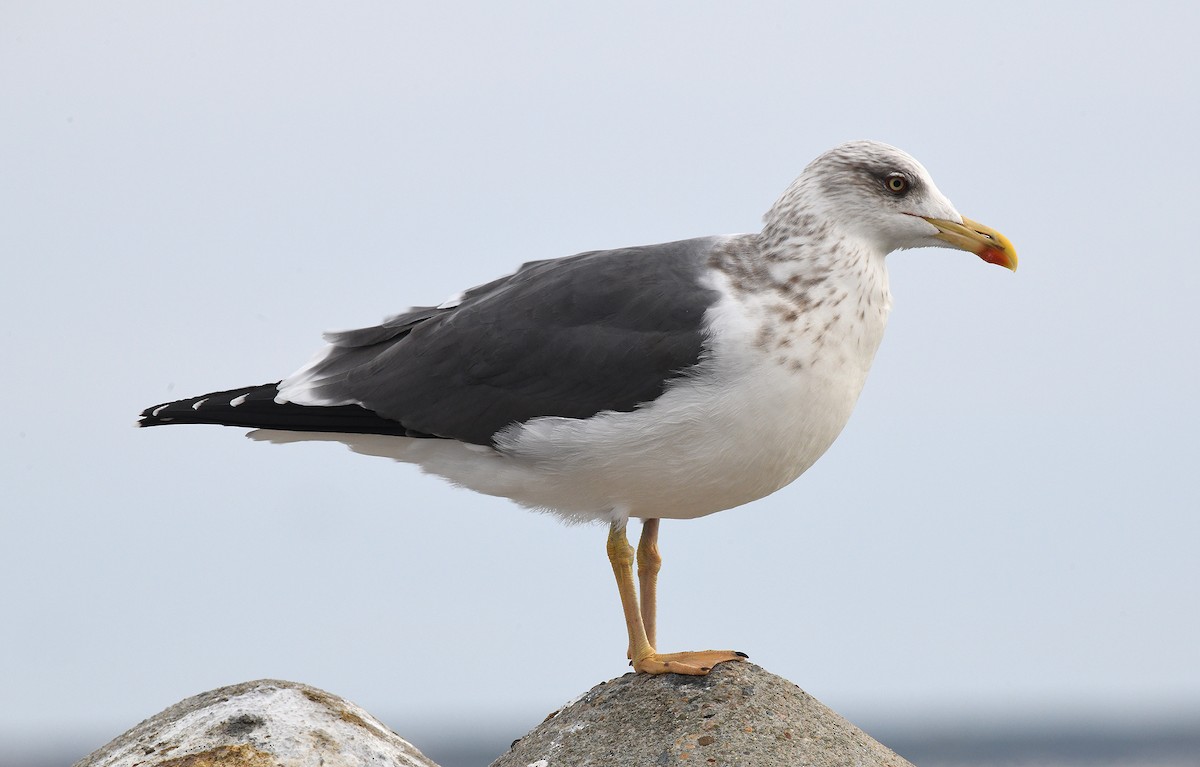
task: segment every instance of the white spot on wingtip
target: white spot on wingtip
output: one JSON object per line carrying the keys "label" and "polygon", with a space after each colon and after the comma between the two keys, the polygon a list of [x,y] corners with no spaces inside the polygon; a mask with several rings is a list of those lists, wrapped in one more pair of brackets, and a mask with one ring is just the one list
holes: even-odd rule
{"label": "white spot on wingtip", "polygon": [[208,397],[200,399],[191,406],[193,410],[198,410],[206,401],[207,403]]}
{"label": "white spot on wingtip", "polygon": [[163,410],[169,406],[168,404],[163,404],[150,412],[151,417],[156,417]]}
{"label": "white spot on wingtip", "polygon": [[237,407],[245,403],[248,395],[244,394],[239,396],[232,399],[229,403],[231,407]]}

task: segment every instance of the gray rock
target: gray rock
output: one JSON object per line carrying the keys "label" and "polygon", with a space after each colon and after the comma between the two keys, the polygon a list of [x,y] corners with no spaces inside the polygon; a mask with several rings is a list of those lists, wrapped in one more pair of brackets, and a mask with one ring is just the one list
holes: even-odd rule
{"label": "gray rock", "polygon": [[492,767],[652,767],[676,765],[703,767],[774,767],[808,765],[815,767],[902,767],[910,764],[793,684],[750,663],[721,663],[706,677],[627,675],[599,685],[553,714],[493,763]]}
{"label": "gray rock", "polygon": [[316,688],[288,681],[260,680],[217,689],[187,699],[146,720],[78,762],[75,767],[306,767],[364,767],[438,767],[420,752],[358,706]]}
{"label": "gray rock", "polygon": [[[846,767],[903,767],[910,764],[789,682],[748,663],[724,663],[706,677],[627,675],[601,684],[559,710],[515,744],[493,767],[652,767],[680,765],[703,767]],[[140,724],[77,763],[75,767],[432,767],[438,766],[360,707],[318,689],[291,681],[259,680],[218,689],[184,700]]]}

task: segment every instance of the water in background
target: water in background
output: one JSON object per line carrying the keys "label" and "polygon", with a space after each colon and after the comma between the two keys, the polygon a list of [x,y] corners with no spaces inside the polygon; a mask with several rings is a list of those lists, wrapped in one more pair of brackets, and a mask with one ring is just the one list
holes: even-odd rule
{"label": "water in background", "polygon": [[[1054,729],[1013,727],[982,730],[977,727],[939,730],[893,729],[884,724],[865,727],[874,737],[920,767],[1200,767],[1200,719],[1157,727],[1127,727],[1096,725]],[[475,726],[469,739],[445,732],[438,735],[426,734],[420,739],[402,734],[442,767],[484,767],[507,750],[514,735],[497,730],[482,734]],[[41,746],[0,742],[0,767],[68,767],[103,742],[83,742],[87,739],[74,737]]]}

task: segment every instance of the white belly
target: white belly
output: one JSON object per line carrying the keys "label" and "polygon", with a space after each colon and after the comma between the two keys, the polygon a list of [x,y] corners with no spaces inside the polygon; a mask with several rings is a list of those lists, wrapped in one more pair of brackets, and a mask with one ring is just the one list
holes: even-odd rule
{"label": "white belly", "polygon": [[499,442],[504,458],[532,467],[540,481],[505,494],[526,505],[550,508],[572,516],[605,517],[616,515],[649,518],[694,518],[750,502],[774,492],[797,478],[830,446],[847,421],[857,392],[813,391],[811,387],[784,388],[796,378],[769,370],[745,377],[717,393],[701,385],[679,385],[650,406],[630,413],[607,413],[590,420],[539,419],[513,431],[512,438]]}

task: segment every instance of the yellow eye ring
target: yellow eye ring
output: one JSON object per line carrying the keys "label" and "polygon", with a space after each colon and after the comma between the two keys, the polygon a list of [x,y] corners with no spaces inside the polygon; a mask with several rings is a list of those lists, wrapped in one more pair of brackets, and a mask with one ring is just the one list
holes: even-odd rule
{"label": "yellow eye ring", "polygon": [[907,178],[901,174],[897,173],[893,173],[886,177],[884,184],[886,189],[890,192],[896,194],[904,194],[909,188],[909,182]]}

